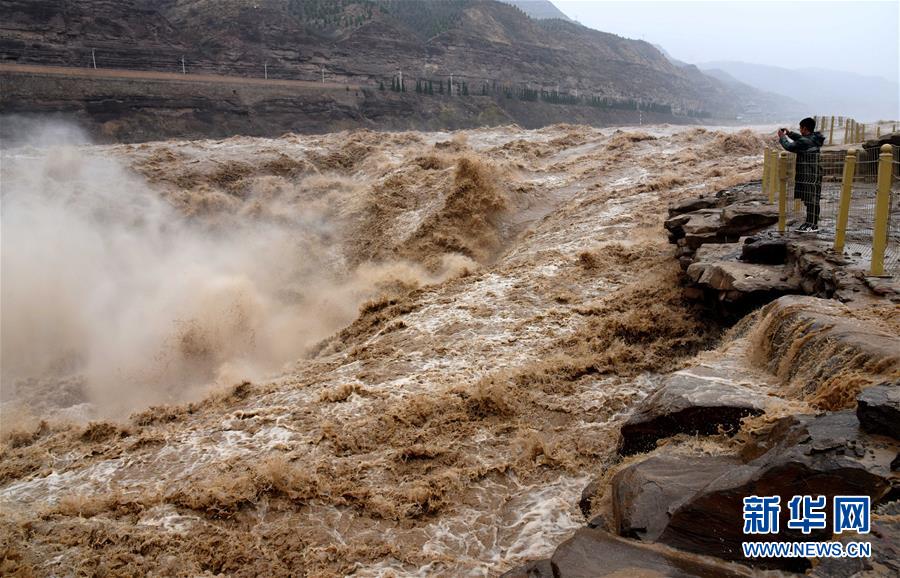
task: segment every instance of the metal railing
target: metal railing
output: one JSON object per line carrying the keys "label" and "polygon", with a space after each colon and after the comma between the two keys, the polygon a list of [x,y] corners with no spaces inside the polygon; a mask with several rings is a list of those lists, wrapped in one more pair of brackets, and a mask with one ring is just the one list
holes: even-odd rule
{"label": "metal railing", "polygon": [[868,262],[868,273],[873,276],[890,276],[900,274],[900,146],[886,144],[878,148],[821,151],[817,154],[796,154],[766,148],[763,167],[763,191],[770,203],[777,203],[779,209],[778,232],[788,231],[788,221],[801,222],[818,226],[818,231],[810,234],[819,239],[832,239],[834,251]]}
{"label": "metal railing", "polygon": [[881,135],[896,132],[900,127],[900,123],[894,120],[888,121],[881,120],[866,124],[849,117],[837,116],[815,116],[816,128],[825,136],[825,145],[862,143],[869,139],[878,139]]}

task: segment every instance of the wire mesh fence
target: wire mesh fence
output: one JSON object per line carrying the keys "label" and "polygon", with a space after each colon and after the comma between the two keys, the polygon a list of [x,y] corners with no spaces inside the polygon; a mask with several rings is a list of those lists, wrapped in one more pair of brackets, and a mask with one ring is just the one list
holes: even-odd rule
{"label": "wire mesh fence", "polygon": [[868,123],[861,123],[851,117],[835,116],[823,116],[815,116],[816,129],[824,135],[826,145],[840,145],[862,143],[869,139],[876,139],[885,134],[896,132],[900,126],[896,120],[880,120]]}
{"label": "wire mesh fence", "polygon": [[[873,261],[883,261],[883,275],[900,276],[900,146],[890,145],[890,161],[881,161],[882,149],[871,147],[851,152],[851,159],[846,150],[826,150],[814,153],[775,153],[767,151],[764,172],[765,187],[771,201],[779,202],[779,179],[783,178],[786,201],[784,205],[784,228],[800,231],[812,238],[836,242],[834,247],[872,271],[877,271],[878,267],[870,267]],[[845,215],[841,214],[842,192],[846,203]],[[879,184],[885,190],[879,207]],[[810,232],[801,229],[812,228]]]}

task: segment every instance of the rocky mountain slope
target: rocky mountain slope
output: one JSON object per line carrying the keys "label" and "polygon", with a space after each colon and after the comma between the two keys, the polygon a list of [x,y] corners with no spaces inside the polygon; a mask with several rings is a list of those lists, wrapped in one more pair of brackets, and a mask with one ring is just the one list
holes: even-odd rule
{"label": "rocky mountain slope", "polygon": [[553,19],[572,20],[562,12],[554,3],[549,0],[501,0],[508,4],[518,7],[530,17],[536,19]]}
{"label": "rocky mountain slope", "polygon": [[7,62],[89,67],[96,58],[97,67],[181,72],[183,56],[186,71],[260,77],[320,80],[324,71],[326,80],[375,86],[403,73],[406,78],[447,82],[450,76],[476,90],[486,85],[491,91],[527,87],[619,99],[634,99],[672,106],[676,113],[701,112],[721,117],[734,117],[748,106],[742,90],[722,83],[692,67],[676,67],[649,43],[622,38],[559,19],[533,20],[517,7],[489,0],[451,0],[439,3],[424,3],[407,0],[343,0],[327,2],[316,0],[272,0],[261,2],[242,0],[128,0],[124,1],[4,0],[0,4],[0,60]]}

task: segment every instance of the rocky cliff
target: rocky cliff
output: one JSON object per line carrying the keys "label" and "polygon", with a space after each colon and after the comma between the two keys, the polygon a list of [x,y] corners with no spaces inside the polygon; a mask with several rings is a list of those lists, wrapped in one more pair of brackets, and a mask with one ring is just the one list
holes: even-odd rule
{"label": "rocky cliff", "polygon": [[123,1],[3,0],[0,4],[0,62],[27,64],[44,64],[85,67],[116,68],[181,73],[183,56],[187,72],[308,80],[326,80],[375,86],[403,73],[407,79],[449,80],[451,75],[475,91],[486,85],[492,90],[531,88],[584,96],[590,94],[612,99],[633,99],[671,107],[677,112],[731,117],[743,111],[752,95],[701,73],[697,68],[676,66],[649,43],[622,38],[559,19],[533,20],[515,6],[487,0],[454,0],[437,4],[404,0],[366,1],[272,0],[261,2],[242,0],[129,0]]}

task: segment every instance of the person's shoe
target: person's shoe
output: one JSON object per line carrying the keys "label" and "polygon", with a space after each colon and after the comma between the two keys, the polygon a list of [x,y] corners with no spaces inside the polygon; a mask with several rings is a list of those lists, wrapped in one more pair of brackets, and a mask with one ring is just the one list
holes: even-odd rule
{"label": "person's shoe", "polygon": [[805,231],[805,232],[810,233],[815,233],[819,232],[819,227],[816,225],[811,225],[808,225]]}
{"label": "person's shoe", "polygon": [[799,232],[803,233],[808,231],[808,229],[809,225],[807,223],[803,223],[796,228],[796,231]]}

